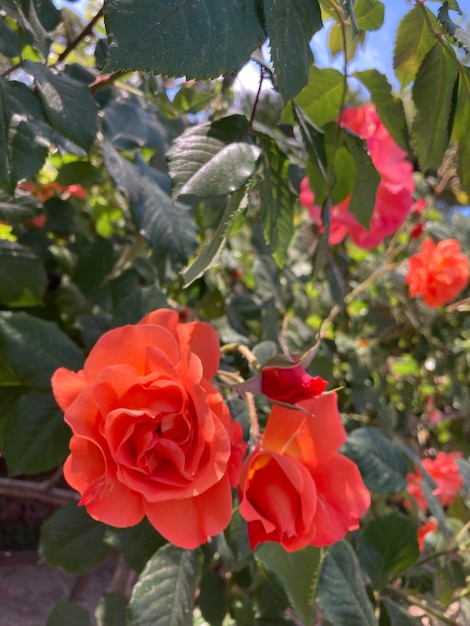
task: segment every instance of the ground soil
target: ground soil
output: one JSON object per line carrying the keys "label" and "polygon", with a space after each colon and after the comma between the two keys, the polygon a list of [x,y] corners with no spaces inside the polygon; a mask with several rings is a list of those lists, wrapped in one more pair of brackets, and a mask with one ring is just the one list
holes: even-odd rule
{"label": "ground soil", "polygon": [[54,505],[29,499],[22,499],[14,497],[0,496],[0,626],[45,626],[50,612],[57,601],[72,600],[88,608],[94,624],[94,613],[100,597],[109,588],[115,568],[115,557],[111,557],[108,561],[85,577],[74,576],[40,563],[37,553],[40,525],[55,509]]}

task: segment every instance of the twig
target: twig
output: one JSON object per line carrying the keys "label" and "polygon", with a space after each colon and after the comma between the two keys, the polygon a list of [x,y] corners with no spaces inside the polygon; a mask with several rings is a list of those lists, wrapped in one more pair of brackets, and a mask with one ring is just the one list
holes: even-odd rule
{"label": "twig", "polygon": [[20,61],[18,62],[0,74],[0,78],[5,78],[10,74],[21,67],[22,65],[22,61]]}
{"label": "twig", "polygon": [[77,502],[80,496],[75,492],[68,490],[54,487],[50,488],[44,488],[44,483],[22,480],[6,478],[0,478],[0,494],[22,498],[34,499],[58,505],[63,505],[72,502]]}
{"label": "twig", "polygon": [[441,624],[445,624],[449,626],[459,626],[457,622],[447,617],[440,612],[429,605],[417,597],[412,594],[409,594],[402,590],[389,586],[387,586],[386,590],[398,596],[406,601],[410,605],[414,605],[418,607],[423,610],[426,614],[431,616],[437,618]]}
{"label": "twig", "polygon": [[259,101],[262,85],[262,83],[264,79],[264,69],[261,65],[260,68],[260,78],[258,88],[253,105],[249,123],[250,128],[252,128],[257,108]]}

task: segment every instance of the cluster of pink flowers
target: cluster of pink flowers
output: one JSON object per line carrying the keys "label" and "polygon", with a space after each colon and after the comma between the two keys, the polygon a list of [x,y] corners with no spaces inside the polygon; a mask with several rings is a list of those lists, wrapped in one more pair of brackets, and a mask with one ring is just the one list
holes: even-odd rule
{"label": "cluster of pink flowers", "polygon": [[[357,108],[350,108],[344,111],[341,121],[342,125],[366,140],[369,155],[381,178],[377,192],[374,209],[369,228],[365,230],[349,210],[350,195],[332,207],[329,244],[338,244],[348,235],[358,247],[369,249],[378,245],[387,237],[394,234],[404,221],[413,204],[413,193],[415,186],[412,175],[412,166],[405,158],[406,154],[396,143],[381,121],[373,104],[367,104]],[[322,226],[321,207],[314,204],[315,196],[309,185],[308,179],[304,178],[301,183],[300,202],[306,207],[313,222]]]}

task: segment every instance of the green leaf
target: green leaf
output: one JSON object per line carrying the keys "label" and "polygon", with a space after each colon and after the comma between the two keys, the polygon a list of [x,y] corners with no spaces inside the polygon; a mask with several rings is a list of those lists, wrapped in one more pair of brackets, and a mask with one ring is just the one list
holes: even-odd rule
{"label": "green leaf", "polygon": [[375,69],[371,69],[355,73],[354,76],[363,83],[370,93],[372,102],[376,107],[378,115],[396,142],[403,150],[408,151],[408,143],[406,129],[406,121],[402,102],[400,99],[393,97],[390,84],[385,76]]}
{"label": "green leaf", "polygon": [[442,45],[436,44],[426,56],[418,72],[412,91],[416,112],[412,128],[412,138],[423,173],[428,169],[439,165],[448,146],[449,140],[449,118],[454,87],[458,72],[456,61],[449,57],[448,51],[443,49]]}
{"label": "green leaf", "polygon": [[355,182],[349,207],[349,211],[354,215],[359,223],[366,229],[368,229],[374,208],[377,189],[380,182],[380,176],[373,164],[367,150],[367,146],[365,141],[349,132],[347,129],[343,129],[343,140],[355,162],[356,174]]}
{"label": "green leaf", "polygon": [[197,279],[202,276],[207,269],[218,266],[221,261],[221,254],[223,250],[226,239],[234,222],[237,217],[244,209],[246,205],[242,201],[245,194],[245,189],[240,189],[231,196],[227,203],[226,208],[215,231],[201,251],[198,254],[196,258],[182,273],[185,288]]}
{"label": "green leaf", "polygon": [[313,615],[313,604],[315,597],[315,593],[321,561],[321,550],[310,546],[295,552],[287,552],[279,544],[268,542],[257,547],[255,557],[282,588],[285,592],[292,606],[304,624],[311,624]]}
{"label": "green leaf", "polygon": [[104,594],[100,600],[95,612],[97,626],[126,626],[126,612],[128,601],[124,594],[118,592]]}
{"label": "green leaf", "polygon": [[457,144],[457,170],[461,186],[466,193],[470,196],[470,145],[468,139],[468,130],[470,127],[470,68],[466,68],[462,67],[459,73],[458,82],[457,99],[454,112],[451,137],[453,141]]}
{"label": "green leaf", "polygon": [[128,528],[108,528],[105,534],[104,541],[113,548],[121,552],[129,566],[139,573],[143,570],[146,564],[159,548],[168,543],[155,529],[145,517],[140,523],[135,526]]}
{"label": "green leaf", "polygon": [[466,496],[470,496],[470,462],[467,460],[457,457],[456,456],[455,460],[461,474],[463,482],[462,489]]}
{"label": "green leaf", "polygon": [[296,123],[298,124],[309,158],[307,165],[307,174],[311,188],[315,193],[315,202],[321,206],[326,200],[329,192],[328,184],[327,159],[325,145],[325,135],[315,127],[300,108],[294,102],[293,109]]}
{"label": "green leaf", "polygon": [[426,16],[431,22],[439,30],[438,24],[434,14],[425,7],[415,6],[405,14],[398,27],[395,41],[394,56],[393,62],[396,75],[402,87],[406,86],[415,79],[417,73],[424,59],[436,42],[435,38],[427,24]]}
{"label": "green leaf", "polygon": [[204,620],[208,622],[211,626],[221,626],[227,612],[228,608],[227,589],[227,585],[224,579],[216,571],[209,571],[204,574],[201,582],[199,600],[199,607]]}
{"label": "green leaf", "polygon": [[363,528],[360,538],[358,553],[361,566],[368,576],[374,588],[379,591],[397,576],[415,563],[419,556],[419,549],[417,539],[417,527],[413,521],[397,512],[394,512],[371,521]]}
{"label": "green leaf", "polygon": [[41,64],[25,61],[24,66],[26,71],[34,77],[46,118],[54,129],[83,149],[89,151],[95,139],[98,128],[97,107],[86,83],[74,79],[64,74],[51,69]]}
{"label": "green leaf", "polygon": [[412,617],[406,610],[396,603],[386,597],[382,597],[382,601],[386,609],[390,622],[390,626],[421,626],[422,623],[420,619]]}
{"label": "green leaf", "polygon": [[0,303],[13,307],[35,306],[41,303],[47,284],[47,276],[39,258],[27,247],[14,242],[0,240]]}
{"label": "green leaf", "polygon": [[115,327],[127,324],[135,324],[143,318],[147,314],[159,308],[167,307],[168,303],[164,292],[157,285],[151,285],[134,291],[122,301],[116,309],[113,316],[111,326]]}
{"label": "green leaf", "polygon": [[20,195],[14,198],[8,194],[0,190],[0,219],[13,224],[29,219],[35,216],[42,206],[32,196],[26,195]]}
{"label": "green leaf", "polygon": [[201,575],[201,556],[199,551],[184,550],[169,544],[158,550],[149,562],[139,578],[133,590],[128,612],[128,626],[193,626],[193,611],[194,595]]}
{"label": "green leaf", "polygon": [[150,242],[160,256],[166,255],[179,261],[186,261],[193,251],[196,243],[194,223],[189,213],[189,207],[178,202],[174,202],[157,184],[147,178],[142,177],[141,198],[132,204],[132,213],[134,221],[137,227]]}
{"label": "green leaf", "polygon": [[57,25],[59,13],[51,1],[47,0],[40,2],[33,0],[15,0],[15,7],[18,12],[19,23],[20,27],[27,35],[28,42],[46,58],[47,58],[51,41],[48,31],[51,31]]}
{"label": "green leaf", "polygon": [[129,199],[132,209],[132,216],[137,227],[161,256],[167,255],[174,259],[185,261],[191,255],[196,243],[195,228],[194,223],[189,213],[189,207],[181,203],[172,201],[155,180],[151,178],[147,169],[144,175],[138,168],[114,150],[110,144],[103,142],[103,149],[106,165],[109,172],[116,185],[125,192]]}
{"label": "green leaf", "polygon": [[458,145],[457,160],[457,169],[461,186],[464,191],[470,196],[470,143],[467,141],[463,141]]}
{"label": "green leaf", "polygon": [[167,154],[170,176],[172,180],[174,197],[192,194],[200,197],[221,196],[234,192],[242,187],[255,170],[260,154],[259,148],[243,141],[248,132],[248,121],[242,115],[233,115],[214,122],[189,128],[174,142]]}
{"label": "green leaf", "polygon": [[280,0],[263,0],[263,5],[266,29],[270,41],[271,55],[278,89],[285,102],[292,98],[308,83],[310,67],[314,59],[310,47],[310,41],[314,34],[323,27],[320,8],[317,0],[291,0],[287,2]]}
{"label": "green leaf", "polygon": [[289,245],[293,235],[293,226],[294,212],[297,198],[290,188],[288,175],[289,165],[289,159],[272,138],[264,134],[259,134],[259,138],[264,154],[264,179],[261,191],[261,217],[263,224],[263,229],[266,240],[273,250],[273,255],[278,265],[282,266],[286,258]]}
{"label": "green leaf", "polygon": [[195,114],[205,109],[211,102],[214,98],[214,94],[210,92],[203,92],[187,87],[181,87],[173,99],[173,105],[176,111],[183,113],[190,113]]}
{"label": "green leaf", "polygon": [[406,475],[408,470],[406,460],[402,452],[395,446],[377,429],[369,427],[365,427],[356,430],[349,434],[347,442],[342,448],[342,453],[355,462],[358,466],[366,486],[370,489],[379,493],[396,493],[406,488]]}
{"label": "green leaf", "polygon": [[57,368],[63,366],[75,370],[81,369],[83,362],[83,355],[76,345],[59,329],[57,325],[23,313],[1,312],[0,317],[0,372],[6,364],[14,374],[15,384],[32,385],[48,389],[50,388],[50,377]]}
{"label": "green leaf", "polygon": [[[342,23],[335,21],[330,29],[328,36],[328,46],[333,59],[339,54],[344,52],[344,47],[346,47],[347,61],[352,61],[356,55],[359,44],[363,44],[365,40],[365,31],[359,31],[355,34],[352,25]],[[346,38],[346,42],[344,41],[344,37]]]}
{"label": "green leaf", "polygon": [[356,0],[354,7],[354,12],[358,26],[361,30],[372,31],[378,30],[383,25],[385,14],[385,7],[383,3],[378,0]]}
{"label": "green leaf", "polygon": [[16,405],[12,413],[7,420],[4,436],[4,452],[10,474],[14,475],[39,473],[57,467],[67,456],[70,437],[70,430],[63,420],[63,412],[57,405],[52,394],[46,391],[32,391],[25,394]]}
{"label": "green leaf", "polygon": [[258,20],[256,2],[252,0],[204,0],[195,3],[184,0],[160,0],[157,5],[154,0],[106,0],[105,5],[105,21],[110,43],[108,60],[104,71],[127,70],[147,70],[171,76],[185,76],[189,78],[212,78],[239,70],[266,36]]}
{"label": "green leaf", "polygon": [[295,97],[295,102],[305,113],[312,121],[316,125],[321,127],[337,118],[339,114],[344,91],[346,88],[344,77],[341,73],[336,70],[329,68],[321,69],[313,65],[310,70],[310,75],[308,85]]}
{"label": "green leaf", "polygon": [[371,603],[368,598],[362,582],[362,574],[356,557],[350,545],[344,540],[330,547],[322,565],[317,590],[317,599],[320,606],[327,619],[336,626],[378,626]]}
{"label": "green leaf", "polygon": [[21,52],[22,46],[21,40],[17,33],[9,28],[6,24],[4,20],[0,18],[0,53],[7,57],[14,57],[19,56]]}
{"label": "green leaf", "polygon": [[22,83],[0,79],[0,186],[12,194],[18,181],[33,176],[42,166],[46,157],[51,133],[47,125],[39,102],[35,95]]}
{"label": "green leaf", "polygon": [[111,552],[111,548],[103,542],[106,529],[105,525],[92,519],[84,507],[80,507],[76,504],[70,504],[56,511],[44,523],[41,529],[39,548],[39,554],[42,561],[52,566],[59,567],[72,574],[79,574],[84,573],[100,564]]}
{"label": "green leaf", "polygon": [[344,146],[340,146],[334,155],[334,185],[332,193],[332,200],[333,204],[337,204],[347,197],[348,194],[352,192],[356,178],[356,169],[354,161],[350,153]]}
{"label": "green leaf", "polygon": [[83,607],[73,602],[61,601],[56,603],[48,618],[45,626],[91,626],[90,617],[88,611]]}
{"label": "green leaf", "polygon": [[457,99],[456,102],[452,128],[452,138],[456,143],[465,142],[468,134],[468,129],[470,126],[470,68],[461,68],[458,77]]}

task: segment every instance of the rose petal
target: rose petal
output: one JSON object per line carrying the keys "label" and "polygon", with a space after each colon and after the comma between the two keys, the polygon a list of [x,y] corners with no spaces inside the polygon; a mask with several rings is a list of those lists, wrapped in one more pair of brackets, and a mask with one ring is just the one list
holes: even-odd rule
{"label": "rose petal", "polygon": [[337,451],[340,446],[345,442],[346,436],[337,407],[337,393],[332,392],[304,401],[298,404],[305,410],[293,410],[278,406],[273,406],[263,437],[263,449],[269,450],[288,455],[307,465],[312,466],[327,462]]}
{"label": "rose petal", "polygon": [[230,484],[226,474],[222,479],[205,492],[192,498],[182,499],[175,499],[154,503],[145,502],[145,512],[151,524],[169,541],[182,548],[193,549],[207,542],[208,537],[213,536],[223,531],[229,524],[232,513],[232,500]]}
{"label": "rose petal", "polygon": [[51,379],[52,390],[57,403],[62,410],[66,411],[70,405],[85,388],[87,383],[82,369],[77,373],[76,373],[65,368],[59,368],[54,373]]}
{"label": "rose petal", "polygon": [[128,325],[113,329],[102,336],[92,349],[85,363],[84,370],[87,381],[93,381],[100,373],[105,368],[112,365],[125,364],[134,368],[141,376],[149,373],[146,369],[148,346],[155,346],[164,353],[171,362],[178,362],[180,357],[179,347],[174,337],[164,327],[151,325]]}
{"label": "rose petal", "polygon": [[193,322],[178,325],[178,335],[182,352],[191,351],[200,358],[203,366],[204,377],[209,380],[213,378],[219,366],[220,358],[220,346],[218,337],[216,332],[212,326],[203,322]]}
{"label": "rose petal", "polygon": [[144,324],[161,326],[165,328],[174,336],[176,337],[179,320],[179,316],[177,312],[173,310],[165,308],[158,309],[146,315],[138,324]]}
{"label": "rose petal", "polygon": [[248,535],[251,547],[255,548],[258,543],[269,541],[280,542],[286,550],[297,550],[309,544],[315,535],[314,515],[317,504],[315,485],[307,469],[300,463],[289,457],[266,451],[256,451],[246,459],[241,472],[239,493],[240,497],[240,514],[248,523]]}
{"label": "rose petal", "polygon": [[359,525],[359,519],[368,509],[370,505],[370,494],[363,482],[359,470],[353,461],[337,453],[330,461],[313,469],[311,473],[316,485],[318,502],[314,520],[316,527],[316,533],[311,545],[318,547],[330,545],[342,539],[348,531],[357,529]]}
{"label": "rose petal", "polygon": [[82,497],[80,504],[84,504],[90,516],[105,523],[118,527],[125,527],[132,526],[140,522],[144,515],[141,497],[130,490],[119,482],[110,480],[109,474],[106,470],[106,463],[101,450],[91,441],[78,437],[72,437],[70,445],[71,453],[64,465],[64,476],[68,483],[80,492]]}

